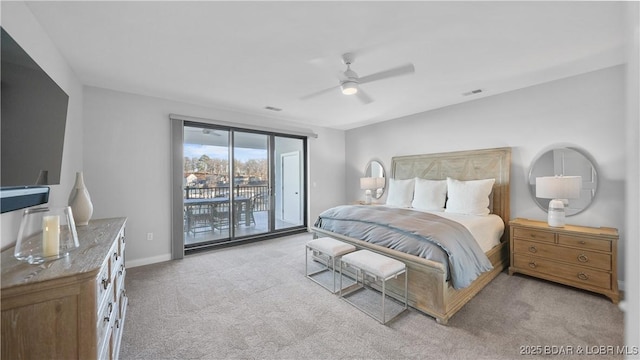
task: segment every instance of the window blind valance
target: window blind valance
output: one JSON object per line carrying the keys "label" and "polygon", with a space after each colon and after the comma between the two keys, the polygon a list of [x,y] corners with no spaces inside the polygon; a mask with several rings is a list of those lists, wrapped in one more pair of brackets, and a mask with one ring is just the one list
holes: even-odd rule
{"label": "window blind valance", "polygon": [[314,133],[311,129],[298,128],[292,127],[284,127],[280,128],[234,122],[210,119],[176,114],[169,114],[169,118],[172,120],[187,121],[205,123],[239,129],[250,129],[274,133],[292,135],[303,136],[309,138],[317,138],[318,134]]}

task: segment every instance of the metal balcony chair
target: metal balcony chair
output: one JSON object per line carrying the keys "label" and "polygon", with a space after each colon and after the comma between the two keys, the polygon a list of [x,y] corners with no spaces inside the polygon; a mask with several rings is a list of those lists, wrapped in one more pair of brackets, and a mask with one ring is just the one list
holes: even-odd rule
{"label": "metal balcony chair", "polygon": [[186,206],[186,222],[187,232],[191,232],[195,235],[200,232],[213,231],[214,229],[213,206],[210,204],[195,204]]}
{"label": "metal balcony chair", "polygon": [[213,227],[221,232],[224,230],[229,229],[229,203],[228,202],[224,203],[220,203],[213,207]]}

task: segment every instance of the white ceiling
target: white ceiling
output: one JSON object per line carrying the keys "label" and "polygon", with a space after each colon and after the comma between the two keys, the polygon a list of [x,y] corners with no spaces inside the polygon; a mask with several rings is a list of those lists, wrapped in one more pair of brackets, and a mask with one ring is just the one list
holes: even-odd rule
{"label": "white ceiling", "polygon": [[[27,2],[30,8],[83,84],[175,100],[297,122],[301,124],[346,129],[396,118],[623,63],[624,2],[323,2],[106,2],[74,1],[69,2]],[[353,96],[342,95],[338,90],[305,101],[301,97],[338,84],[337,73],[345,69],[340,56],[349,50],[358,56],[351,68],[363,76],[409,62],[416,66],[414,74],[361,85],[374,102],[365,106]],[[461,94],[481,88],[482,94],[467,96]],[[281,108],[280,112],[266,111],[265,106]]]}

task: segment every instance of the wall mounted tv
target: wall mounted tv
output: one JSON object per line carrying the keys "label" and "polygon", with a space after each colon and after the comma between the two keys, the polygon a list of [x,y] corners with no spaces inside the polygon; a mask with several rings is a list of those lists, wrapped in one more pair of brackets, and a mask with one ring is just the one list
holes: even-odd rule
{"label": "wall mounted tv", "polygon": [[2,213],[48,202],[49,185],[59,184],[68,104],[68,96],[4,29],[1,27],[1,66],[0,70],[1,82],[1,140],[0,205]]}

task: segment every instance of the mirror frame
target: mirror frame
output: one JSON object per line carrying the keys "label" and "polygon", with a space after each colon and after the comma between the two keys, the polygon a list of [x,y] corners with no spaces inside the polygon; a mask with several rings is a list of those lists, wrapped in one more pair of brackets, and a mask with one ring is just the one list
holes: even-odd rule
{"label": "mirror frame", "polygon": [[[383,195],[385,191],[387,181],[386,180],[386,174],[385,169],[381,161],[373,159],[368,162],[365,168],[364,175],[366,177],[381,177],[385,179],[385,185],[373,192],[371,196],[375,199],[380,199]],[[379,167],[379,169],[373,169],[374,167]],[[376,172],[375,170],[380,170]]]}
{"label": "mirror frame", "polygon": [[[551,199],[541,199],[536,197],[535,172],[536,165],[540,166],[540,161],[547,156],[553,156],[553,152],[559,150],[569,150],[581,156],[586,164],[590,165],[591,176],[587,177],[582,174],[574,173],[570,170],[566,173],[559,174],[547,173],[542,174],[538,172],[537,176],[572,175],[579,175],[583,177],[582,194],[581,198],[576,202],[584,204],[579,208],[566,207],[566,216],[571,216],[576,215],[584,211],[592,204],[597,193],[598,181],[598,172],[596,164],[588,154],[584,150],[571,146],[556,146],[548,149],[542,152],[532,161],[528,174],[528,186],[530,194],[533,200],[543,211],[548,212],[548,204]],[[565,164],[563,163],[561,166],[565,170]],[[564,156],[562,161],[565,161]],[[555,172],[553,169],[551,172]]]}

